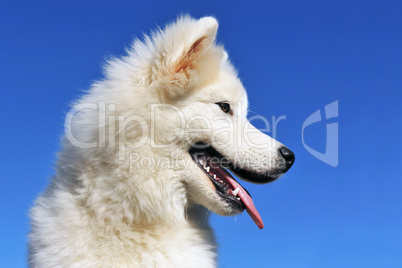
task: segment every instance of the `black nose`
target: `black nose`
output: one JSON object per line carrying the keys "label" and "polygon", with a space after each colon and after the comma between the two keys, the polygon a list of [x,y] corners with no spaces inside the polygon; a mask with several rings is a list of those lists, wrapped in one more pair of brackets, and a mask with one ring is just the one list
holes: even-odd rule
{"label": "black nose", "polygon": [[285,147],[281,147],[279,150],[279,152],[285,160],[285,164],[284,171],[285,172],[290,169],[290,168],[293,164],[295,160],[295,156],[293,152],[287,148]]}

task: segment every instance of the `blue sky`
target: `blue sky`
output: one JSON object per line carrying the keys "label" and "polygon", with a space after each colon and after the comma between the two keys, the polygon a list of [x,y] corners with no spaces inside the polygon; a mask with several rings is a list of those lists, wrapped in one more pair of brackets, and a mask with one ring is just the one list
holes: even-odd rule
{"label": "blue sky", "polygon": [[[402,267],[402,159],[401,155],[402,95],[402,2],[396,1],[246,1],[237,4],[233,1],[148,1],[141,3],[130,1],[1,1],[0,6],[0,38],[1,124],[0,237],[0,267],[25,267],[27,235],[29,229],[28,210],[53,173],[53,164],[63,130],[63,121],[69,103],[93,82],[103,76],[100,70],[106,56],[122,55],[133,39],[172,20],[179,14],[188,13],[196,17],[213,14],[220,22],[218,40],[224,44],[248,92],[252,112],[268,118],[286,116],[278,125],[277,138],[296,153],[296,163],[284,177],[274,183],[262,186],[244,183],[253,196],[266,227],[260,231],[246,214],[235,217],[211,216],[220,247],[220,267]],[[326,123],[339,124],[339,166],[332,167],[311,155],[302,143],[302,124],[310,115],[337,100],[340,116],[319,122],[304,129],[305,144],[324,153],[326,142]]]}

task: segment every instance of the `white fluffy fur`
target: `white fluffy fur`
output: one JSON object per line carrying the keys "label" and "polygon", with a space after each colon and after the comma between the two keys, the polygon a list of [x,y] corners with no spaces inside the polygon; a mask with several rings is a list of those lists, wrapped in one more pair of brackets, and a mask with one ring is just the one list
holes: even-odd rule
{"label": "white fluffy fur", "polygon": [[[216,244],[207,220],[208,209],[222,215],[233,215],[232,210],[216,193],[209,179],[191,159],[188,151],[192,143],[202,141],[212,144],[225,155],[248,155],[258,157],[278,158],[277,149],[282,145],[260,132],[253,133],[253,140],[261,144],[271,144],[268,148],[253,147],[244,142],[239,146],[223,146],[229,137],[228,130],[213,137],[212,133],[235,123],[246,124],[247,98],[245,91],[223,48],[214,43],[218,25],[214,18],[207,17],[196,20],[189,17],[181,17],[174,23],[148,37],[142,42],[136,41],[123,58],[111,60],[105,68],[105,79],[94,84],[87,94],[78,101],[76,105],[105,103],[106,107],[113,103],[115,109],[106,109],[108,120],[102,125],[97,109],[83,109],[76,113],[68,126],[76,139],[82,142],[96,142],[97,146],[86,148],[77,147],[67,138],[63,138],[63,147],[56,166],[56,173],[47,191],[38,198],[31,212],[32,230],[30,237],[30,266],[35,267],[216,267]],[[220,116],[227,120],[216,120],[207,134],[198,132],[181,132],[182,126],[177,111],[166,107],[151,117],[151,104],[169,104],[179,108],[185,116],[186,121],[199,114],[212,119]],[[145,167],[136,168],[131,157],[133,154],[153,160],[182,158],[184,163],[166,168]],[[112,132],[124,123],[118,118],[128,118],[139,115],[150,126],[155,123],[154,132],[133,121],[125,126],[122,131]],[[234,116],[224,114],[215,102],[230,101]],[[275,172],[272,165],[255,165],[248,163],[249,168],[259,172]],[[142,137],[148,137],[141,148],[131,146]],[[101,144],[99,129],[106,130],[106,142]],[[204,123],[200,120],[193,122],[195,128],[204,129]],[[128,141],[122,144],[122,136]]]}

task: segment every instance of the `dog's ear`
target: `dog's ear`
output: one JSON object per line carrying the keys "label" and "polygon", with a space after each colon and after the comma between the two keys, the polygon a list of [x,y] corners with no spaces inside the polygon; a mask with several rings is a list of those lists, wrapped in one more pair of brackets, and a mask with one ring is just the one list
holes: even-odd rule
{"label": "dog's ear", "polygon": [[[208,58],[213,58],[215,41],[218,25],[217,20],[211,17],[206,17],[196,20],[186,17],[182,17],[175,23],[167,27],[155,41],[156,49],[156,56],[152,65],[151,83],[156,87],[163,99],[169,98],[170,99],[179,97],[189,92],[201,82],[202,75],[201,73],[206,66],[205,61]],[[210,64],[216,65],[214,58]]]}

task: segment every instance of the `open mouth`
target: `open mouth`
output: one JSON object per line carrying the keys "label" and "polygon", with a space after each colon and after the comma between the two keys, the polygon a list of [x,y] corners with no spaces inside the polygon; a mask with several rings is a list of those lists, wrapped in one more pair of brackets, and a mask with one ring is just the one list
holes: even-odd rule
{"label": "open mouth", "polygon": [[225,169],[229,169],[237,174],[241,173],[245,173],[249,174],[251,172],[244,171],[237,167],[233,168],[234,166],[228,159],[223,156],[213,148],[204,144],[197,143],[196,145],[191,148],[189,152],[193,159],[204,172],[212,182],[216,189],[217,194],[236,211],[240,212],[246,209],[247,212],[259,228],[263,229],[264,225],[258,212],[248,191],[236,181],[236,179]]}

